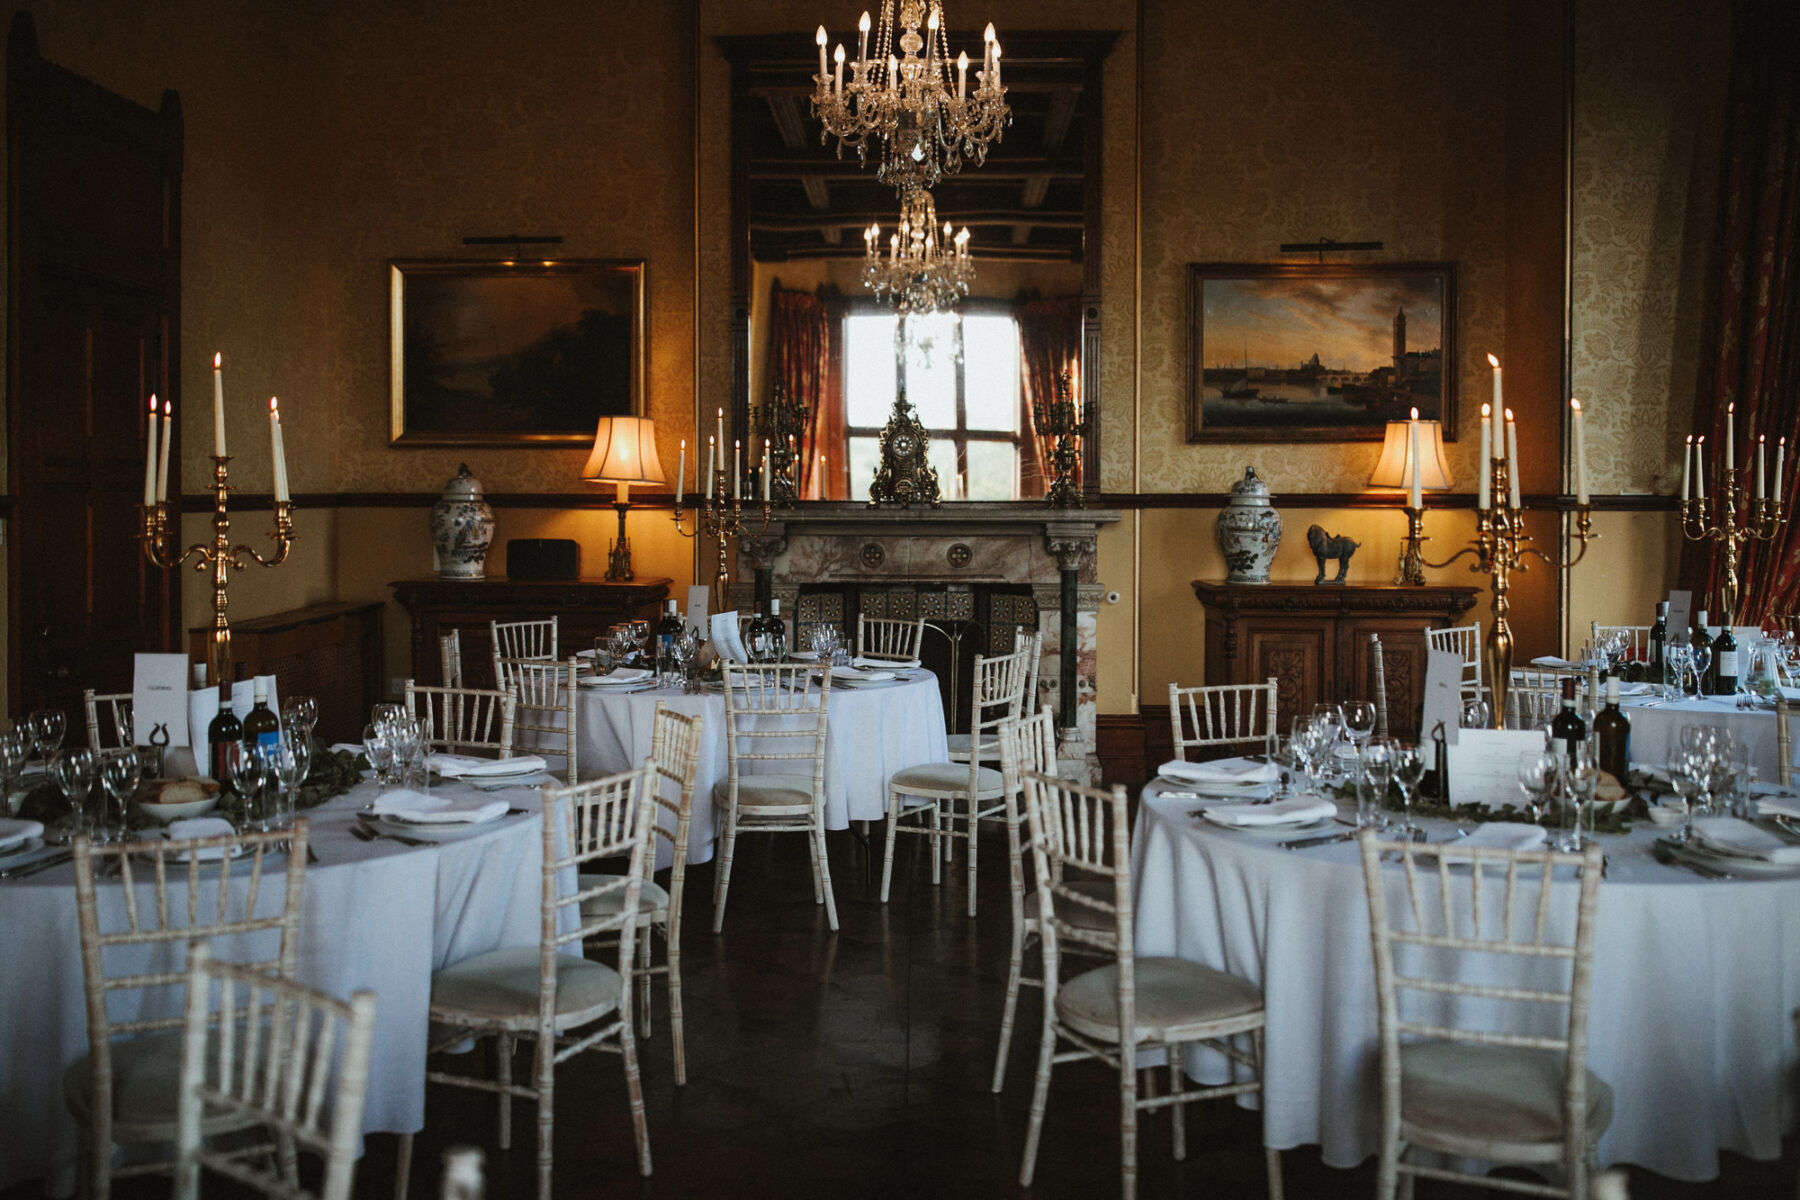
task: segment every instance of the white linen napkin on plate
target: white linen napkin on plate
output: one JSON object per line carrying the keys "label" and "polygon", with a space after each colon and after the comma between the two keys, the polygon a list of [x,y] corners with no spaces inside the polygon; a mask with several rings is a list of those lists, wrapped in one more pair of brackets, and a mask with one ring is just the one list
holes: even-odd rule
{"label": "white linen napkin on plate", "polygon": [[1274,764],[1227,765],[1215,762],[1199,763],[1176,759],[1162,764],[1157,770],[1158,775],[1168,779],[1194,783],[1220,783],[1246,786],[1277,782],[1280,773]]}
{"label": "white linen napkin on plate", "polygon": [[1705,817],[1693,819],[1692,824],[1695,835],[1706,847],[1723,853],[1758,859],[1779,864],[1800,864],[1800,845],[1789,843],[1775,834],[1734,817]]}
{"label": "white linen napkin on plate", "polygon": [[916,658],[905,660],[886,659],[857,656],[851,660],[851,667],[892,670],[897,669],[914,669],[920,667],[920,660]]}
{"label": "white linen napkin on plate", "polygon": [[1530,662],[1530,666],[1539,668],[1552,669],[1568,669],[1580,666],[1582,664],[1556,656],[1546,655],[1533,658]]}
{"label": "white linen napkin on plate", "polygon": [[411,789],[398,789],[382,796],[373,806],[375,814],[395,817],[418,823],[481,823],[505,816],[509,806],[507,801],[464,796],[427,795]]}
{"label": "white linen napkin on plate", "polygon": [[442,777],[448,779],[469,777],[506,776],[542,771],[547,765],[544,759],[535,755],[516,755],[507,759],[493,759],[470,756],[435,753],[428,756],[428,766]]}
{"label": "white linen napkin on plate", "polygon": [[1326,799],[1310,800],[1293,799],[1264,805],[1209,806],[1201,809],[1208,820],[1218,824],[1238,826],[1289,825],[1304,825],[1335,816],[1337,809],[1335,804]]}
{"label": "white linen napkin on plate", "polygon": [[[234,836],[236,831],[228,821],[220,817],[203,816],[174,821],[167,826],[166,835],[171,840],[194,840],[205,838]],[[202,861],[217,860],[225,854],[224,848],[214,847],[199,852],[199,857]],[[242,848],[237,846],[238,853],[242,853]]]}
{"label": "white linen napkin on plate", "polygon": [[632,684],[651,679],[652,672],[643,668],[619,667],[607,674],[591,678],[583,681],[583,686],[619,686]]}
{"label": "white linen napkin on plate", "polygon": [[865,669],[854,667],[834,667],[831,672],[834,680],[852,683],[867,683],[887,681],[897,679],[896,674],[891,670]]}
{"label": "white linen napkin on plate", "polygon": [[[1529,850],[1539,848],[1546,841],[1546,833],[1542,827],[1519,822],[1491,822],[1480,825],[1468,835],[1449,844],[1458,847],[1470,847],[1515,850]],[[1454,854],[1447,852],[1445,858],[1454,860]]]}
{"label": "white linen napkin on plate", "polygon": [[42,835],[44,826],[36,821],[20,819],[0,818],[0,850],[7,850]]}

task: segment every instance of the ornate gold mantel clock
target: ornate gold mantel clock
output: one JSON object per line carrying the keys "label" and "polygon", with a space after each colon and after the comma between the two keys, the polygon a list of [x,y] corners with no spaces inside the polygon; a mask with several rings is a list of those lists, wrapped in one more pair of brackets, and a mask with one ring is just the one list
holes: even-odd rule
{"label": "ornate gold mantel clock", "polygon": [[928,454],[929,436],[907,399],[903,387],[896,396],[894,408],[880,436],[879,465],[870,487],[869,506],[927,504],[936,508],[940,501],[940,488],[936,470],[930,465]]}

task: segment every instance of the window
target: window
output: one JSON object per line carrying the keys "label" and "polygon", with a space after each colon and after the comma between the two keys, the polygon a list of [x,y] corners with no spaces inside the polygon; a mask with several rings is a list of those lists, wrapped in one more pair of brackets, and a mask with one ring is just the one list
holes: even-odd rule
{"label": "window", "polygon": [[899,383],[903,377],[907,396],[930,435],[929,456],[946,499],[1007,500],[1018,499],[1020,444],[1020,378],[1018,328],[1012,316],[1002,311],[942,313],[910,318],[905,347],[897,345],[898,319],[893,313],[854,309],[844,321],[844,370],[850,497],[865,501],[879,462],[879,436],[890,415]]}

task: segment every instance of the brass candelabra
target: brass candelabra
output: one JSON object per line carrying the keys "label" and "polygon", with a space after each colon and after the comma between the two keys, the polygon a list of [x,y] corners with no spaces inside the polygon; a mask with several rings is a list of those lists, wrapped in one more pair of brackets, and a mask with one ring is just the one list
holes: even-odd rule
{"label": "brass candelabra", "polygon": [[214,534],[211,542],[198,542],[177,553],[179,514],[166,499],[151,505],[139,505],[140,522],[137,536],[149,561],[158,568],[176,569],[192,558],[196,572],[212,566],[214,623],[209,648],[208,661],[212,680],[228,679],[231,661],[231,634],[227,611],[227,590],[232,571],[244,571],[252,562],[265,567],[279,566],[287,559],[293,536],[292,503],[277,499],[274,510],[274,553],[266,558],[248,544],[231,544],[230,535],[228,466],[230,456],[211,457],[214,464]]}
{"label": "brass candelabra", "polygon": [[1740,598],[1739,547],[1748,540],[1771,542],[1787,518],[1780,495],[1780,472],[1778,466],[1776,495],[1751,498],[1747,489],[1738,488],[1739,470],[1728,465],[1722,472],[1723,488],[1709,496],[1683,499],[1681,507],[1682,531],[1687,540],[1717,540],[1724,550],[1725,576],[1720,597],[1721,625],[1736,625]]}
{"label": "brass candelabra", "polygon": [[1048,505],[1056,507],[1083,507],[1084,503],[1081,487],[1081,450],[1084,439],[1091,433],[1093,426],[1092,400],[1078,406],[1073,397],[1071,372],[1065,369],[1061,374],[1057,396],[1049,403],[1040,398],[1034,400],[1034,421],[1038,432],[1053,438],[1045,500]]}
{"label": "brass candelabra", "polygon": [[682,497],[678,494],[672,517],[679,534],[684,537],[705,539],[716,543],[716,577],[713,585],[714,611],[722,611],[728,595],[731,572],[729,549],[730,539],[761,535],[767,530],[772,514],[772,503],[766,499],[761,502],[761,523],[753,535],[744,523],[742,496],[728,494],[729,475],[723,468],[715,468],[710,493],[698,499],[688,528],[683,527],[686,510]]}
{"label": "brass candelabra", "polygon": [[1592,533],[1591,505],[1581,503],[1576,509],[1579,550],[1565,561],[1528,544],[1534,540],[1524,531],[1522,506],[1511,500],[1509,460],[1490,456],[1487,466],[1493,504],[1478,510],[1474,541],[1439,564],[1425,560],[1422,551],[1422,509],[1407,505],[1408,533],[1402,547],[1399,575],[1395,582],[1423,583],[1423,568],[1444,569],[1469,554],[1476,557],[1469,570],[1490,575],[1492,583],[1492,620],[1485,639],[1485,663],[1494,704],[1490,717],[1493,728],[1503,728],[1513,653],[1513,638],[1508,619],[1510,574],[1528,570],[1528,554],[1553,568],[1573,567],[1582,560],[1591,541],[1599,536]]}
{"label": "brass candelabra", "polygon": [[785,507],[800,499],[801,483],[804,473],[800,468],[807,437],[807,409],[800,402],[790,399],[785,384],[777,381],[773,386],[773,397],[764,405],[761,424],[769,448],[771,500],[774,504]]}

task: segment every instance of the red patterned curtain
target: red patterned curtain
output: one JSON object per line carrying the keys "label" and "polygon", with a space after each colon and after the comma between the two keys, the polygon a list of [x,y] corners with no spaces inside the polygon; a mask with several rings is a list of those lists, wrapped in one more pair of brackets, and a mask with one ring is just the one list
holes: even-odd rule
{"label": "red patterned curtain", "polygon": [[1039,399],[1047,404],[1058,398],[1062,374],[1069,372],[1070,388],[1079,412],[1081,400],[1081,296],[1023,301],[1014,308],[1019,331],[1021,360],[1021,429],[1028,433],[1021,446],[1021,496],[1029,497],[1044,496],[1047,486],[1046,469],[1053,446],[1051,438],[1034,427],[1033,412]]}
{"label": "red patterned curtain", "polygon": [[[829,480],[842,477],[841,465],[830,460],[844,457],[844,420],[840,374],[835,359],[834,319],[829,303],[810,293],[778,287],[772,288],[769,342],[769,400],[778,384],[806,413],[796,449],[801,469],[796,473],[802,498],[843,499],[843,486],[832,487]],[[822,450],[827,456],[827,478],[818,478],[817,459]]]}
{"label": "red patterned curtain", "polygon": [[[1800,71],[1795,68],[1794,48],[1800,45],[1800,7],[1792,0],[1742,0],[1735,6],[1712,336],[1702,361],[1702,380],[1695,413],[1695,432],[1707,434],[1709,448],[1724,442],[1727,405],[1736,403],[1737,463],[1753,469],[1754,451],[1746,435],[1766,436],[1771,457],[1779,437],[1787,438],[1787,484],[1800,464],[1800,269],[1795,236],[1800,230]],[[1737,624],[1757,624],[1769,616],[1800,611],[1800,529],[1790,519],[1771,542],[1747,541],[1739,569],[1741,586]],[[1723,554],[1715,541],[1685,543],[1683,577],[1702,584],[1704,596],[1717,597],[1725,578]],[[1797,490],[1789,484],[1785,498],[1791,514]],[[1709,485],[1718,455],[1708,450]],[[1754,487],[1748,470],[1739,477]]]}

